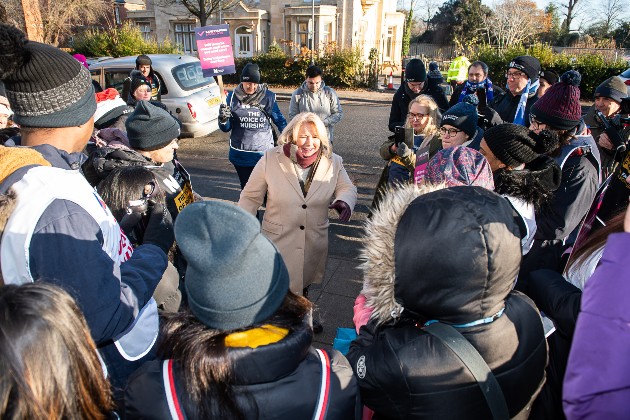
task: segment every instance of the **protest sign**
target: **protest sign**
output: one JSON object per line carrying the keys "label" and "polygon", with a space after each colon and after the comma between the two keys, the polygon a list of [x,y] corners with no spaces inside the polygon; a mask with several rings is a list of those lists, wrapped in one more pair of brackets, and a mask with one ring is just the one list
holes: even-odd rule
{"label": "protest sign", "polygon": [[222,102],[225,102],[222,74],[232,74],[236,72],[233,54],[233,50],[229,30],[229,25],[223,24],[196,28],[195,33],[196,43],[202,70],[204,76],[209,77],[216,76],[218,85],[220,89]]}

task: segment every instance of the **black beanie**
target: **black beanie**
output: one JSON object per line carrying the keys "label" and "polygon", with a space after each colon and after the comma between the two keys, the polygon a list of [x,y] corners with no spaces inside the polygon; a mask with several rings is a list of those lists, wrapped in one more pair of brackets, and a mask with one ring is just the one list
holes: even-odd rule
{"label": "black beanie", "polygon": [[538,135],[534,132],[523,126],[510,123],[506,123],[491,127],[484,132],[483,138],[487,144],[491,152],[503,163],[509,167],[513,168],[523,164],[527,164],[534,160],[541,154],[547,153],[555,149],[559,144],[559,140],[556,134],[550,131],[546,130],[541,131]]}
{"label": "black beanie", "polygon": [[531,56],[526,55],[515,57],[509,64],[507,69],[513,68],[525,73],[532,82],[538,80],[541,69],[540,61],[536,58]]}
{"label": "black beanie", "polygon": [[139,68],[139,66],[144,65],[152,65],[152,60],[146,55],[139,55],[136,60],[136,68]]}
{"label": "black beanie", "polygon": [[259,66],[254,63],[247,63],[242,71],[240,80],[243,82],[260,83],[260,75]]}
{"label": "black beanie", "polygon": [[539,78],[546,80],[550,85],[551,85],[555,84],[558,80],[559,79],[559,75],[555,72],[551,70],[545,70],[540,72]]}
{"label": "black beanie", "polygon": [[0,78],[4,83],[7,97],[14,113],[13,119],[16,123],[25,127],[59,128],[83,125],[91,119],[96,109],[95,95],[89,71],[69,54],[49,45],[28,41],[22,32],[10,25],[0,24]]}
{"label": "black beanie", "polygon": [[145,151],[150,151],[157,150],[166,146],[180,135],[180,126],[175,118],[166,111],[146,101],[138,101],[135,110],[126,120],[125,125],[130,146],[134,149]]}
{"label": "black beanie", "polygon": [[622,98],[629,96],[627,92],[627,87],[624,83],[620,78],[616,76],[612,76],[597,87],[595,91],[595,97],[606,97],[620,103]]}
{"label": "black beanie", "polygon": [[415,58],[410,60],[405,69],[405,80],[408,82],[425,82],[427,78],[427,74],[425,66],[422,60]]}
{"label": "black beanie", "polygon": [[131,75],[130,95],[133,95],[136,89],[141,86],[144,85],[150,86],[148,87],[151,88],[151,85],[148,80],[144,77],[140,71],[136,70],[132,71],[130,77]]}
{"label": "black beanie", "polygon": [[232,330],[258,324],[270,318],[282,305],[289,289],[289,274],[278,248],[261,232],[260,224],[254,216],[232,203],[219,201],[201,201],[186,206],[178,216],[175,223],[175,237],[179,247],[187,262],[185,286],[190,309],[197,319],[210,328],[222,330]]}
{"label": "black beanie", "polygon": [[466,95],[465,99],[461,102],[448,109],[442,116],[440,126],[447,124],[457,128],[461,130],[469,136],[469,139],[473,139],[477,132],[478,114],[476,106],[479,102],[474,94],[472,95]]}

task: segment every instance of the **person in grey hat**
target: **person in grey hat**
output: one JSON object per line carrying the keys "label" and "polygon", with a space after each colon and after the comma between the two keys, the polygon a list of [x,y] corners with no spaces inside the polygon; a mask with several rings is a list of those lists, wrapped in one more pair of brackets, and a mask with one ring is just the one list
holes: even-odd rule
{"label": "person in grey hat", "polygon": [[274,147],[277,140],[277,136],[271,124],[272,122],[281,133],[288,124],[276,103],[276,95],[268,89],[267,85],[260,83],[261,77],[258,65],[254,63],[247,63],[244,67],[241,74],[241,82],[227,97],[226,103],[220,105],[219,118],[219,128],[224,132],[230,132],[230,140],[229,159],[236,171],[243,190],[256,164],[266,151]]}
{"label": "person in grey hat", "polygon": [[128,375],[144,362],[154,357],[158,330],[157,307],[152,295],[167,265],[166,253],[173,243],[172,220],[162,206],[156,205],[150,214],[143,245],[134,250],[108,208],[79,171],[84,149],[92,133],[96,103],[89,71],[69,54],[51,46],[30,41],[17,28],[0,24],[0,43],[3,47],[3,58],[0,62],[0,78],[4,81],[7,97],[13,110],[16,123],[21,124],[21,147],[0,147],[0,188],[3,215],[0,248],[2,279],[6,284],[21,284],[36,281],[46,281],[56,284],[70,293],[82,311],[107,369],[109,379],[115,387],[123,387]]}
{"label": "person in grey hat", "polygon": [[[590,129],[593,137],[597,143],[601,159],[602,171],[604,179],[610,174],[614,161],[614,156],[615,148],[604,130],[604,124],[599,117],[595,116],[597,111],[601,112],[606,119],[610,121],[618,115],[621,117],[628,117],[628,114],[621,114],[621,99],[627,96],[627,88],[623,81],[617,76],[612,76],[600,84],[596,89],[594,95],[594,99],[595,103],[589,109],[584,117],[584,121]],[[626,140],[630,139],[630,126],[624,126],[620,132],[622,139]]]}
{"label": "person in grey hat", "polygon": [[326,413],[326,418],[332,420],[359,419],[361,411],[356,382],[346,358],[335,350],[316,350],[312,347],[311,304],[304,298],[289,291],[289,273],[277,247],[261,232],[258,220],[232,203],[217,201],[193,203],[182,211],[175,224],[176,239],[188,262],[186,285],[189,307],[182,312],[167,317],[164,325],[161,349],[161,359],[147,363],[130,379],[125,395],[125,413],[128,418],[163,418],[169,414],[183,418],[199,418],[306,419],[318,412]]}

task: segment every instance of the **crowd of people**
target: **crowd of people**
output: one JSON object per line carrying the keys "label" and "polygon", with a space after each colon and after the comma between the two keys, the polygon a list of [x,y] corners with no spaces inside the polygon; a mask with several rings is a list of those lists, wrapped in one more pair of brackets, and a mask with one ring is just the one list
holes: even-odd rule
{"label": "crowd of people", "polygon": [[[513,57],[506,69],[490,69],[486,62],[461,60],[448,78],[456,87],[448,100],[437,64],[411,59],[391,104],[388,129],[393,133],[379,148],[385,163],[364,228],[361,254],[363,285],[354,305],[355,338],[345,352],[314,348],[313,337],[324,329],[308,296],[312,285],[322,283],[328,257],[329,210],[334,210],[343,224],[353,218],[358,192],[333,145],[334,128],[343,118],[341,102],[319,66],[308,67],[303,84],[292,93],[286,120],[255,62],[244,65],[239,82],[220,106],[217,126],[229,135],[229,155],[242,189],[237,203],[199,197],[177,153],[181,124],[161,103],[161,84],[148,56],[140,54],[122,92],[93,85],[85,58],[29,39],[14,27],[0,23],[0,263],[0,415],[4,418],[204,418],[345,419],[496,418],[627,418],[630,384],[623,360],[630,347],[625,293],[630,276],[630,155],[618,143],[630,140],[626,85],[617,77],[606,78],[593,92],[594,106],[583,116],[579,72],[569,69],[560,75],[543,68],[534,56]],[[489,77],[505,70],[506,87],[495,86]],[[619,132],[609,131],[613,117]]]}

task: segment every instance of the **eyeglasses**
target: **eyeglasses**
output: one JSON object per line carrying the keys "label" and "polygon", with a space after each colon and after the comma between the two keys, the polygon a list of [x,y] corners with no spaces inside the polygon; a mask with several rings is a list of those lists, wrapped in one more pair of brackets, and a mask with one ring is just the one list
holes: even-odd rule
{"label": "eyeglasses", "polygon": [[507,79],[511,78],[515,80],[518,80],[526,76],[524,73],[520,72],[516,71],[518,72],[506,72],[505,76]]}
{"label": "eyeglasses", "polygon": [[448,137],[453,137],[457,135],[459,133],[463,131],[461,130],[453,129],[449,129],[442,127],[438,129],[440,130],[439,131],[442,136],[446,136],[447,132],[448,133]]}
{"label": "eyeglasses", "polygon": [[547,127],[546,124],[538,121],[531,115],[530,116],[530,127],[528,127],[532,130],[544,129]]}
{"label": "eyeglasses", "polygon": [[416,113],[409,112],[408,115],[409,120],[420,120],[429,115],[430,114]]}

